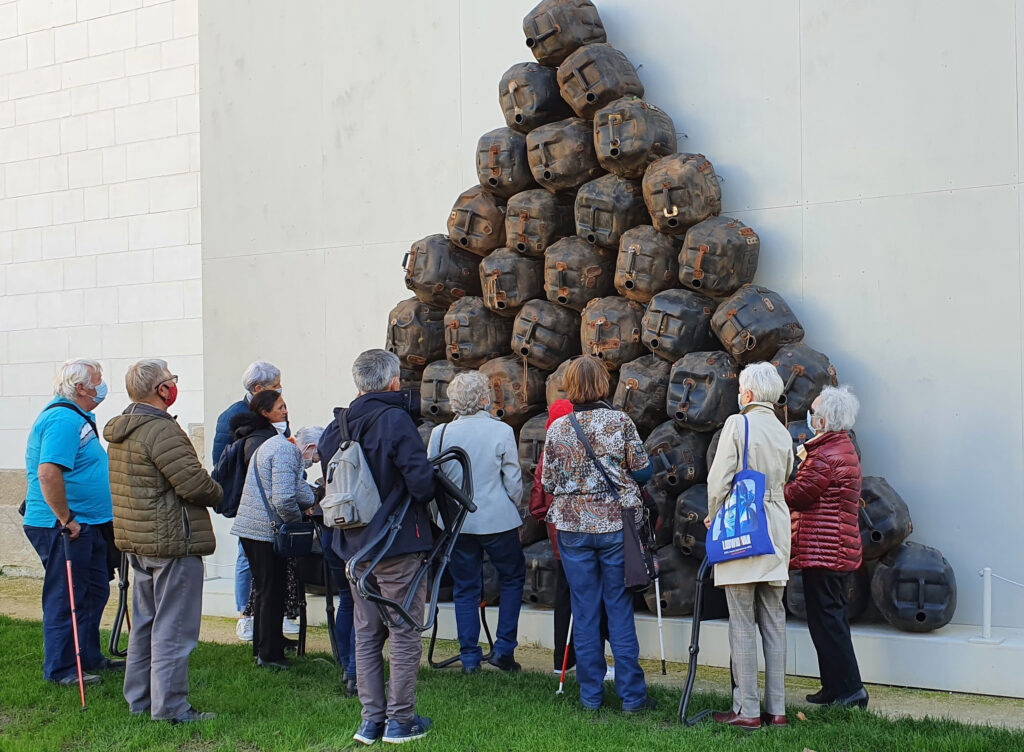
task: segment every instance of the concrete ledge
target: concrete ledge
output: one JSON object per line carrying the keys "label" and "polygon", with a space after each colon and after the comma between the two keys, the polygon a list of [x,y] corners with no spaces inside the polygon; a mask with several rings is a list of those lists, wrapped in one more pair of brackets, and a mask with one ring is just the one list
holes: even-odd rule
{"label": "concrete ledge", "polygon": [[[993,637],[1003,641],[997,644],[981,644],[970,641],[981,632],[979,627],[953,625],[925,634],[904,633],[885,625],[854,625],[852,630],[854,643],[864,682],[967,693],[1024,698],[1024,629],[993,629]],[[792,621],[787,624],[787,674],[818,677],[817,656],[804,622]],[[519,625],[519,643],[553,648],[553,616],[551,611],[523,605]],[[702,622],[699,664],[729,667],[727,620]],[[205,582],[202,612],[207,615],[234,617],[233,579],[213,577]],[[691,618],[664,619],[664,636],[666,659],[674,662],[687,663],[691,628]],[[642,658],[658,659],[658,633],[656,616],[637,613],[636,623]],[[439,638],[456,639],[453,606],[449,603],[439,606]],[[323,597],[309,597],[307,618],[312,625],[325,624],[325,605]],[[497,608],[488,609],[488,622],[493,627],[497,621]]]}

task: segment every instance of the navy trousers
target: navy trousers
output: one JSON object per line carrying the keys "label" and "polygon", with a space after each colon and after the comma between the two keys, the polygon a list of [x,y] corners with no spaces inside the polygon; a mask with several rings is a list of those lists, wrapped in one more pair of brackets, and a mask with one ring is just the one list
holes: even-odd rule
{"label": "navy trousers", "polygon": [[[24,526],[26,535],[39,556],[45,572],[42,595],[44,639],[44,656],[43,675],[46,680],[58,681],[77,673],[65,559],[60,525],[56,524],[49,528]],[[83,670],[98,669],[106,662],[100,648],[99,624],[110,593],[106,543],[99,528],[82,523],[79,537],[70,542],[70,554]]]}

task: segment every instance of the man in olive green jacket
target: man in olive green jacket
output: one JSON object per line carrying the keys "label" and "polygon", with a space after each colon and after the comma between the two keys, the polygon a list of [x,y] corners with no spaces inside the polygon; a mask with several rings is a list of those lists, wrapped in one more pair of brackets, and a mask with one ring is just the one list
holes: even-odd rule
{"label": "man in olive green jacket", "polygon": [[178,723],[210,719],[214,714],[195,711],[188,702],[188,661],[199,637],[203,582],[202,556],[214,553],[215,540],[208,509],[222,501],[223,489],[207,474],[186,434],[168,410],[177,397],[177,377],[170,373],[164,360],[142,360],[129,368],[125,381],[132,404],[105,426],[114,512],[114,531],[117,548],[128,554],[134,573],[131,628],[123,693],[133,714],[149,713],[152,719]]}

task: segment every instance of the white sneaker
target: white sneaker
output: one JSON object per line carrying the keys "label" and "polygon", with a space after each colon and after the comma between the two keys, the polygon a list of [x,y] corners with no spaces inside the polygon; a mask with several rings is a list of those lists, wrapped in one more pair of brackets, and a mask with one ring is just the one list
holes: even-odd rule
{"label": "white sneaker", "polygon": [[253,617],[243,617],[238,619],[236,626],[236,634],[239,640],[250,642],[253,640]]}
{"label": "white sneaker", "polygon": [[605,682],[615,682],[615,673],[614,666],[608,666],[606,672],[604,679]]}
{"label": "white sneaker", "polygon": [[282,625],[282,634],[291,635],[299,634],[300,628],[299,623],[286,617],[284,617]]}

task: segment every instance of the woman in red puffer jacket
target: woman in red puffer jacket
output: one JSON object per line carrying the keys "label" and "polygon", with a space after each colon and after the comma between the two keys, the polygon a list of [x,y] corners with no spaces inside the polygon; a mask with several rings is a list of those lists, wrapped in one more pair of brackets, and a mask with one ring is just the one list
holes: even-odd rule
{"label": "woman in red puffer jacket", "polygon": [[862,683],[850,635],[846,575],[861,566],[861,544],[858,519],[862,475],[859,459],[848,433],[854,423],[859,406],[856,397],[845,387],[823,389],[807,416],[807,424],[816,434],[797,450],[802,459],[796,477],[784,487],[785,500],[792,511],[792,547],[790,569],[802,571],[808,628],[818,656],[822,690],[806,697],[809,702],[820,704],[867,707],[868,695]]}

